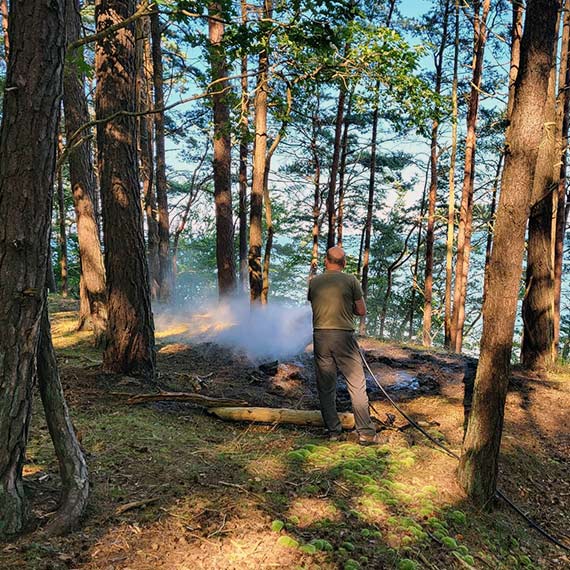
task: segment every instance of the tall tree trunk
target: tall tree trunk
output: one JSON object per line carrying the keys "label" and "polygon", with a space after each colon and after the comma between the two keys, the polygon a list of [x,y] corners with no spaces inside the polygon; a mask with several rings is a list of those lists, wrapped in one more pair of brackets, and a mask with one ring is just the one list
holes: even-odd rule
{"label": "tall tree trunk", "polygon": [[460,11],[459,0],[455,0],[455,30],[453,68],[452,93],[451,95],[452,109],[451,155],[450,156],[448,210],[446,244],[446,276],[444,310],[444,344],[445,348],[449,349],[451,345],[452,294],[454,229],[455,229],[455,175],[457,151],[458,100],[458,70],[459,48],[459,17]]}
{"label": "tall tree trunk", "polygon": [[151,100],[152,92],[150,87],[153,76],[152,62],[150,58],[150,21],[149,17],[138,18],[136,25],[136,58],[137,80],[137,111],[141,115],[137,117],[138,135],[137,146],[139,155],[144,209],[146,215],[147,235],[147,249],[150,285],[151,299],[158,299],[160,292],[159,228],[156,198],[154,186],[153,127],[154,120],[152,115],[148,113],[152,106]]}
{"label": "tall tree trunk", "polygon": [[235,271],[233,218],[231,192],[231,137],[229,99],[229,93],[230,87],[228,81],[224,79],[228,75],[224,49],[222,43],[224,33],[223,14],[221,4],[213,1],[209,6],[209,53],[211,69],[211,80],[216,82],[216,93],[212,96],[213,104],[214,128],[214,157],[213,161],[214,177],[214,193],[216,216],[216,250],[218,289],[220,298],[231,294],[236,290],[236,276]]}
{"label": "tall tree trunk", "polygon": [[46,277],[58,125],[59,121],[65,48],[64,2],[60,0],[39,0],[35,2],[12,2],[10,8],[11,55],[7,66],[6,85],[13,88],[4,91],[0,139],[0,249],[2,277],[0,295],[0,535],[15,534],[23,529],[27,514],[22,476],[30,419],[42,312],[45,302],[44,290]]}
{"label": "tall tree trunk", "polygon": [[475,169],[476,131],[479,103],[479,96],[482,77],[484,54],[487,36],[487,18],[490,7],[490,0],[483,0],[482,9],[480,14],[481,0],[475,0],[473,4],[474,10],[474,49],[472,83],[467,112],[467,131],[465,145],[465,154],[464,175],[460,211],[460,218],[458,231],[454,299],[451,328],[452,347],[455,352],[461,352],[463,340],[463,327],[465,319],[465,310],[466,292],[471,242],[473,207],[473,196]]}
{"label": "tall tree trunk", "polygon": [[[372,221],[374,205],[375,182],[376,174],[376,161],[377,139],[379,116],[379,82],[377,82],[375,100],[372,121],[372,135],[370,149],[370,165],[367,209],[365,227],[364,245],[362,263],[362,273],[361,284],[365,302],[368,295],[368,281],[370,252],[372,229]],[[361,316],[359,324],[359,334],[363,337],[366,333],[366,316]]]}
{"label": "tall tree trunk", "polygon": [[[116,34],[100,39],[96,46],[96,117],[102,122],[97,124],[97,140],[104,227],[105,255],[109,309],[109,341],[104,354],[104,368],[112,372],[143,376],[149,379],[154,379],[155,366],[154,324],[151,310],[148,267],[145,252],[140,198],[136,144],[136,118],[122,115],[108,119],[120,111],[135,112],[136,84],[134,26],[130,25],[119,30]],[[135,0],[97,0],[95,7],[97,31],[101,32],[111,25],[121,22],[134,13]]]}
{"label": "tall tree trunk", "polygon": [[471,498],[479,505],[489,505],[495,494],[498,470],[498,460],[502,433],[505,402],[510,373],[510,363],[516,310],[523,259],[526,223],[528,219],[534,175],[545,116],[548,82],[552,60],[558,4],[555,0],[529,0],[521,46],[520,68],[515,87],[515,100],[502,179],[501,191],[495,226],[495,237],[488,274],[489,283],[483,310],[483,327],[480,356],[475,382],[473,403],[458,471],[459,480]]}
{"label": "tall tree trunk", "polygon": [[344,204],[346,168],[348,149],[348,137],[353,98],[355,87],[354,85],[350,93],[344,120],[344,125],[341,143],[341,152],[339,170],[339,186],[337,226],[337,246],[343,247]]}
{"label": "tall tree trunk", "polygon": [[[250,298],[252,303],[260,303],[263,286],[263,279],[261,261],[262,231],[262,215],[264,183],[266,167],[267,137],[267,121],[268,73],[268,51],[265,45],[259,54],[257,85],[254,106],[254,125],[255,133],[254,138],[252,183],[250,205],[250,233],[248,257],[250,286]],[[271,17],[272,7],[272,0],[264,0],[264,18]],[[270,41],[266,37],[264,41]]]}
{"label": "tall tree trunk", "polygon": [[8,29],[8,23],[9,13],[8,4],[8,0],[0,0],[0,13],[2,20],[3,37],[4,47],[4,57],[6,62],[8,62],[9,56],[10,45]]}
{"label": "tall tree trunk", "polygon": [[[529,370],[547,370],[554,362],[555,353],[554,340],[554,251],[555,226],[553,219],[555,206],[554,202],[560,174],[559,135],[556,119],[556,69],[557,41],[555,43],[549,79],[545,113],[545,125],[535,168],[528,233],[526,280],[526,290],[522,305],[523,335],[521,350],[521,362]],[[558,36],[558,24],[555,35]]]}
{"label": "tall tree trunk", "polygon": [[267,237],[264,251],[263,272],[263,285],[261,297],[262,304],[267,304],[270,284],[269,281],[269,275],[272,249],[273,243],[274,231],[272,215],[272,210],[269,191],[269,177],[271,158],[268,156],[266,163],[264,186],[264,203]]}
{"label": "tall tree trunk", "polygon": [[159,243],[158,248],[160,269],[159,282],[159,300],[168,301],[172,294],[172,281],[170,256],[169,252],[170,230],[167,192],[168,188],[166,172],[164,103],[163,70],[161,39],[162,34],[160,24],[159,12],[154,10],[151,14],[151,29],[154,90],[154,107],[158,111],[154,113],[156,165],[155,171],[156,185],[156,192],[158,207],[158,233]]}
{"label": "tall tree trunk", "polygon": [[[428,201],[428,214],[426,230],[426,256],[424,286],[423,337],[423,345],[429,347],[431,343],[432,304],[433,290],[433,267],[435,220],[435,213],[437,197],[438,175],[438,133],[439,121],[436,117],[432,124],[430,152],[431,177]],[[442,31],[442,37],[438,52],[435,58],[435,92],[438,96],[441,92],[443,60],[447,39],[448,20],[450,8],[450,0],[446,0],[443,18]]]}
{"label": "tall tree trunk", "polygon": [[339,165],[342,131],[346,93],[346,89],[341,85],[339,92],[335,125],[335,130],[331,168],[329,178],[329,184],[327,200],[326,204],[327,208],[328,231],[327,238],[327,250],[335,245],[336,209],[335,204],[336,184]]}
{"label": "tall tree trunk", "polygon": [[59,464],[62,486],[62,495],[57,512],[49,521],[46,530],[49,534],[63,534],[76,528],[86,508],[89,494],[89,483],[87,465],[70,418],[59,376],[56,356],[53,347],[46,302],[42,311],[37,368],[39,389],[49,431]]}
{"label": "tall tree trunk", "polygon": [[318,266],[318,255],[319,233],[320,228],[319,221],[322,204],[320,182],[321,165],[320,158],[320,150],[318,146],[318,137],[320,129],[319,109],[320,107],[320,94],[317,90],[317,106],[312,115],[311,147],[312,159],[314,169],[313,182],[314,187],[312,217],[313,221],[312,234],[312,241],[311,262],[309,278],[310,280],[317,274]]}
{"label": "tall tree trunk", "polygon": [[[93,157],[90,132],[86,134],[84,142],[69,153],[69,173],[75,212],[80,262],[80,331],[89,320],[93,328],[95,343],[98,346],[104,343],[106,337],[107,319],[107,308],[105,272],[94,201],[98,194],[93,163]],[[85,77],[77,65],[74,54],[68,54],[64,79],[63,105],[64,109],[67,144],[73,144],[72,140],[75,133],[79,133],[82,126],[88,123],[90,119],[85,91]],[[69,0],[66,4],[66,30],[68,41],[72,43],[80,38],[82,30],[79,1]]]}
{"label": "tall tree trunk", "polygon": [[[68,257],[67,244],[66,221],[66,214],[63,175],[61,168],[57,171],[57,195],[58,215],[59,237],[58,235],[59,251],[60,279],[61,281],[61,294],[64,298],[68,296]],[[60,157],[63,150],[63,146],[61,134],[58,135],[58,154]]]}
{"label": "tall tree trunk", "polygon": [[554,347],[557,354],[560,340],[561,293],[565,232],[566,228],[566,192],[567,170],[567,152],[570,121],[570,95],[568,89],[570,85],[570,0],[564,0],[564,20],[559,77],[559,86],[557,108],[559,114],[557,120],[558,125],[560,125],[560,149],[561,153],[560,174],[557,192],[556,227],[555,236],[554,282]]}
{"label": "tall tree trunk", "polygon": [[[247,167],[249,148],[249,102],[248,79],[247,75],[248,71],[248,57],[245,53],[241,59],[241,73],[240,134],[239,157],[239,262],[240,284],[243,291],[247,291],[248,273],[248,263],[247,224]],[[242,24],[247,26],[248,14],[247,0],[241,0],[241,10]]]}

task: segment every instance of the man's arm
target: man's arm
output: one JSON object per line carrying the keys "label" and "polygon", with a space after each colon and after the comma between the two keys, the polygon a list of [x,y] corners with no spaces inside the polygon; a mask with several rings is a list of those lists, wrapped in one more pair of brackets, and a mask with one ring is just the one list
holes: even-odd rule
{"label": "man's arm", "polygon": [[354,302],[353,311],[355,315],[360,316],[365,316],[366,314],[366,307],[365,303],[364,298],[360,298]]}

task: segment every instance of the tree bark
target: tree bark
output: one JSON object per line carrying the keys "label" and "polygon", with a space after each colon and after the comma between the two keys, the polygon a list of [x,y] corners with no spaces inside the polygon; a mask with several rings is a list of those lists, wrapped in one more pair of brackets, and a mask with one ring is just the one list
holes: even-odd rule
{"label": "tree bark", "polygon": [[[106,338],[107,318],[107,306],[105,272],[94,201],[97,194],[96,178],[94,170],[91,140],[88,136],[85,141],[69,153],[69,173],[75,212],[80,262],[80,314],[79,331],[90,321],[93,328],[94,339],[97,346],[104,344]],[[68,143],[76,132],[90,120],[87,99],[85,93],[85,78],[76,61],[76,54],[68,53],[64,78],[63,104],[65,119],[65,130]],[[82,30],[79,1],[69,0],[66,4],[66,31],[69,43],[79,39]]]}
{"label": "tree bark", "polygon": [[346,89],[340,86],[337,107],[337,111],[335,123],[335,131],[333,147],[333,154],[332,158],[329,182],[328,194],[326,203],[327,207],[328,233],[327,238],[327,250],[335,245],[336,208],[335,205],[336,183],[339,164],[342,131],[346,93]]}
{"label": "tree bark", "polygon": [[30,419],[42,311],[45,303],[44,287],[46,282],[48,243],[51,221],[51,209],[65,50],[64,1],[58,0],[39,0],[35,2],[12,2],[10,8],[11,53],[7,69],[0,134],[0,244],[0,268],[2,279],[0,290],[0,535],[10,535],[22,530],[27,519],[22,473]]}
{"label": "tree bark", "polygon": [[140,160],[140,174],[141,178],[144,209],[146,217],[147,233],[147,249],[150,285],[151,299],[158,300],[160,293],[159,225],[158,220],[158,211],[154,186],[153,126],[154,120],[152,115],[146,113],[151,109],[153,72],[150,50],[150,17],[140,17],[136,23],[136,58],[137,80],[137,111],[142,114],[137,118],[138,131],[137,144]]}
{"label": "tree bark", "polygon": [[[262,232],[262,216],[264,183],[266,166],[267,138],[267,100],[269,87],[268,82],[268,51],[265,45],[259,55],[257,85],[254,106],[254,123],[255,133],[253,153],[253,168],[250,207],[250,233],[248,257],[250,288],[250,298],[252,303],[260,303],[263,286],[263,280],[261,260]],[[272,7],[272,0],[264,0],[264,18],[271,17]],[[270,41],[267,37],[264,41]]]}
{"label": "tree bark", "polygon": [[[165,147],[165,127],[164,110],[154,113],[156,165],[155,171],[156,185],[156,193],[158,208],[158,250],[160,270],[159,279],[159,300],[165,302],[169,300],[172,294],[172,280],[170,254],[170,230],[168,204]],[[158,11],[154,10],[151,14],[152,57],[153,65],[154,95],[154,109],[164,109],[164,101],[163,70],[162,56],[160,19]]]}
{"label": "tree bark", "polygon": [[86,508],[89,494],[89,482],[87,465],[70,418],[59,375],[56,357],[53,347],[46,302],[42,311],[37,370],[39,389],[49,431],[59,464],[62,486],[62,496],[56,513],[49,521],[46,530],[49,534],[64,534],[76,528]]}
{"label": "tree bark", "polygon": [[457,151],[458,100],[458,70],[459,48],[459,36],[460,32],[459,23],[459,0],[455,0],[455,29],[452,88],[451,98],[452,106],[452,117],[451,148],[449,174],[449,189],[446,246],[446,276],[444,310],[444,345],[448,350],[451,346],[452,292],[453,268],[453,253],[455,222],[455,175]]}
{"label": "tree bark", "polygon": [[567,150],[570,121],[570,95],[568,89],[570,85],[570,0],[565,0],[564,7],[564,20],[559,77],[559,86],[557,108],[559,115],[556,121],[560,127],[560,150],[561,154],[560,173],[557,194],[554,272],[554,350],[558,353],[560,337],[561,286],[562,282],[565,231],[567,222],[566,213]]}
{"label": "tree bark", "polygon": [[236,291],[236,275],[235,270],[233,216],[231,192],[231,136],[229,98],[230,85],[224,78],[228,76],[224,48],[222,44],[224,33],[222,5],[218,2],[211,2],[209,6],[209,53],[211,69],[211,80],[217,82],[216,94],[213,95],[214,137],[213,145],[214,149],[213,167],[214,173],[214,190],[216,229],[216,250],[218,289],[221,298],[230,295]]}
{"label": "tree bark", "polygon": [[[431,346],[432,299],[433,295],[433,275],[435,220],[435,213],[437,197],[438,175],[438,135],[439,121],[436,117],[432,124],[430,152],[431,177],[428,198],[428,214],[426,230],[426,257],[424,279],[424,300],[423,323],[423,345],[427,347]],[[443,60],[447,39],[448,20],[450,7],[450,0],[446,0],[443,17],[441,42],[435,60],[435,92],[438,96],[441,92]]]}
{"label": "tree bark", "polygon": [[558,2],[553,0],[529,0],[521,46],[520,68],[515,87],[515,100],[502,179],[501,192],[495,227],[495,238],[487,277],[489,282],[483,310],[483,327],[480,356],[475,382],[473,403],[458,472],[459,480],[471,498],[479,505],[490,505],[496,491],[499,452],[503,425],[504,408],[510,373],[510,360],[524,248],[525,229],[529,214],[532,187],[545,116],[548,82],[552,61]]}
{"label": "tree bark", "polygon": [[484,54],[487,36],[487,29],[486,22],[490,7],[490,0],[483,0],[481,15],[480,12],[480,0],[476,0],[473,4],[474,10],[474,48],[472,84],[467,111],[467,131],[465,145],[465,154],[464,175],[460,211],[460,217],[457,241],[457,252],[453,309],[451,327],[452,347],[455,352],[461,352],[463,339],[463,327],[465,319],[465,310],[466,292],[471,240],[473,208],[473,196],[475,171],[476,129],[478,114],[480,89],[482,77]]}
{"label": "tree bark", "polygon": [[[150,302],[149,275],[144,243],[136,145],[136,121],[134,117],[124,115],[97,125],[98,160],[102,199],[109,316],[109,341],[104,354],[104,367],[108,371],[154,378],[155,366],[154,328]],[[135,112],[136,94],[135,46],[133,25],[123,28],[111,37],[105,37],[98,42],[96,48],[96,115],[98,119],[107,118],[119,111]],[[134,12],[135,4],[134,0],[97,0],[95,7],[97,31],[101,32],[111,25],[122,21]]]}
{"label": "tree bark", "polygon": [[[521,352],[521,360],[524,367],[532,371],[545,370],[552,366],[555,357],[554,334],[554,249],[555,227],[553,220],[555,206],[554,202],[560,174],[559,135],[556,119],[556,50],[550,72],[545,113],[545,124],[538,154],[534,177],[528,233],[527,251],[526,290],[522,305],[523,333]],[[555,30],[558,37],[558,23]]]}
{"label": "tree bark", "polygon": [[[249,113],[248,70],[248,57],[246,53],[241,59],[241,100],[239,160],[239,264],[240,284],[243,291],[247,291],[248,271],[247,217],[247,167],[249,148]],[[247,26],[248,15],[247,0],[240,0],[241,8],[242,24]]]}

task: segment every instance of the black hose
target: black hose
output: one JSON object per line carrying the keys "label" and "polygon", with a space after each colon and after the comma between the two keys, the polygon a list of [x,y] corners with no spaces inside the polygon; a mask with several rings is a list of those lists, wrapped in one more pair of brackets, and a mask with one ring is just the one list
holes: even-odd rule
{"label": "black hose", "polygon": [[[397,405],[375,376],[365,358],[363,350],[359,347],[360,356],[366,369],[379,388],[382,393],[394,408],[415,428],[419,431],[433,443],[447,454],[460,461],[460,456],[445,446],[425,430]],[[510,507],[527,521],[531,527],[538,531],[545,538],[566,551],[570,551],[570,547],[563,543],[558,539],[549,533],[525,513],[510,499],[499,489],[496,489],[496,496],[504,501]],[[374,405],[370,405],[374,410]]]}

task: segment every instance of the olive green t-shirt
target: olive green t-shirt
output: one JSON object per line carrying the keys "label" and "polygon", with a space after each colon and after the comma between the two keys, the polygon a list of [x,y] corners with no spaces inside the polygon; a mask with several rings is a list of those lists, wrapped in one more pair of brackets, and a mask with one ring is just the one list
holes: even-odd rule
{"label": "olive green t-shirt", "polygon": [[353,310],[355,302],[363,297],[361,286],[355,277],[339,271],[324,271],[326,272],[313,278],[309,283],[308,298],[312,305],[313,319],[313,329],[319,329],[354,330],[354,315]]}

